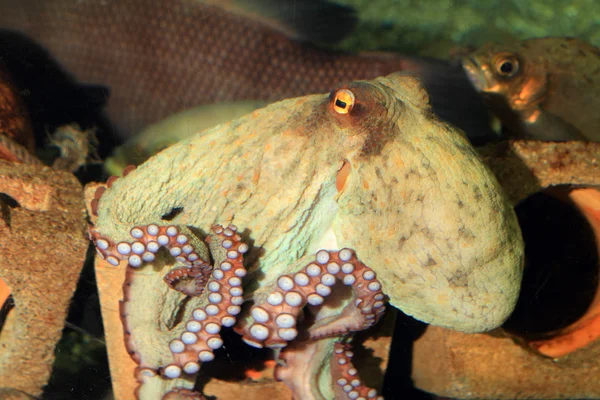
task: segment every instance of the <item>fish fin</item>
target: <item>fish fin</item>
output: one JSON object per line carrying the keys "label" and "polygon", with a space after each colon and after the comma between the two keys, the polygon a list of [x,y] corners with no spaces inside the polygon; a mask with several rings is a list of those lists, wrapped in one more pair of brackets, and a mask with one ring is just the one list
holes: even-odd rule
{"label": "fish fin", "polygon": [[[525,137],[539,140],[554,141],[577,140],[590,140],[572,124],[553,114],[539,110],[539,114],[536,119],[528,123],[527,118],[524,118],[523,124],[525,128]],[[509,136],[512,132],[508,132]]]}
{"label": "fish fin", "polygon": [[340,41],[354,31],[358,18],[354,8],[327,0],[205,0],[206,3],[220,7],[234,13],[257,20],[291,37],[299,40],[325,44],[334,44]]}
{"label": "fish fin", "polygon": [[583,133],[579,131],[576,127],[554,114],[545,111],[538,106],[534,106],[524,110],[515,111],[507,102],[505,97],[501,95],[492,93],[485,93],[484,96],[487,103],[499,121],[503,139],[530,139],[550,141],[581,140],[588,140]]}

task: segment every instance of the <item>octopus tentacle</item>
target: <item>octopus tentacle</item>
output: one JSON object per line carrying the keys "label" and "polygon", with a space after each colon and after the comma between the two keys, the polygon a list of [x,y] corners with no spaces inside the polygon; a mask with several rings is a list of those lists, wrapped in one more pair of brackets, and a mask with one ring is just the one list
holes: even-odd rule
{"label": "octopus tentacle", "polygon": [[[154,290],[158,289],[157,283],[153,284],[152,289],[145,283],[139,281],[137,273],[145,263],[155,261],[157,254],[161,247],[167,248],[171,256],[175,258],[177,267],[168,272],[162,281],[168,285],[169,279],[181,269],[188,269],[191,274],[199,274],[202,278],[192,281],[192,285],[187,285],[184,290],[176,285],[174,289],[187,295],[193,293],[197,298],[204,290],[204,286],[212,269],[209,263],[209,250],[202,240],[200,240],[192,230],[184,226],[159,226],[155,224],[131,228],[130,233],[134,241],[130,243],[123,241],[115,243],[108,239],[100,236],[93,228],[90,233],[95,242],[98,253],[114,266],[119,265],[119,261],[124,259],[128,261],[126,279],[123,285],[123,300],[120,304],[120,311],[124,330],[125,344],[132,357],[140,366],[143,370],[150,369],[152,373],[162,365],[147,361],[148,349],[140,344],[146,342],[143,336],[136,328],[147,316],[146,312],[141,313],[145,305],[135,301],[138,295],[145,290]],[[168,347],[169,336],[162,341],[164,348],[165,358],[170,361],[168,355],[173,355]],[[202,304],[202,298],[193,301],[198,305]],[[181,332],[182,328],[177,328],[176,332]],[[181,375],[181,368],[186,366],[178,366]],[[173,311],[179,306],[173,305]],[[178,299],[171,298],[171,302]],[[194,370],[190,366],[188,370]]]}
{"label": "octopus tentacle", "polygon": [[338,342],[334,346],[334,352],[330,363],[331,367],[331,371],[334,381],[334,388],[336,395],[335,399],[346,399],[365,400],[370,399],[383,400],[383,397],[377,395],[377,390],[366,386],[359,378],[357,369],[353,365],[351,361],[353,356],[350,344]]}
{"label": "octopus tentacle", "polygon": [[[101,235],[92,228],[91,235],[100,256],[104,258],[111,264],[117,266],[121,260],[128,260],[128,277],[146,262],[153,262],[159,249],[164,246],[180,265],[167,273],[164,279],[169,286],[187,295],[198,296],[203,293],[205,286],[210,291],[206,296],[207,304],[194,309],[190,318],[185,324],[185,329],[181,335],[169,342],[169,349],[173,356],[173,362],[161,368],[161,375],[170,379],[179,378],[183,373],[192,375],[199,371],[201,362],[211,361],[214,357],[214,351],[222,346],[223,342],[220,336],[220,331],[223,326],[230,327],[234,325],[243,303],[242,278],[247,274],[243,262],[243,254],[249,250],[248,245],[242,242],[235,226],[231,225],[225,229],[218,225],[213,227],[209,236],[206,240],[208,247],[188,228],[183,226],[162,226],[151,224],[132,228],[129,235],[134,239],[133,243],[123,242],[115,243]],[[124,283],[124,301],[121,305],[126,339],[133,356],[135,346],[130,339],[125,305],[129,300],[128,288],[130,280]],[[182,277],[193,277],[192,285],[180,284]],[[215,265],[214,269],[209,263],[209,254],[213,254]]]}
{"label": "octopus tentacle", "polygon": [[196,376],[188,376],[178,379],[165,379],[156,371],[150,369],[137,367],[135,375],[139,385],[135,390],[134,395],[134,399],[158,399],[181,400],[206,400],[202,394],[193,390],[195,384]]}
{"label": "octopus tentacle", "polygon": [[338,280],[353,288],[355,298],[344,309],[341,315],[321,320],[308,330],[311,339],[341,335],[348,332],[367,329],[379,320],[385,309],[385,297],[381,289],[381,284],[377,281],[375,272],[357,259],[353,251],[348,248],[337,251],[320,250],[316,255],[315,261],[306,266],[303,271],[279,277],[276,288],[263,303],[253,306],[251,312],[253,322],[242,327],[238,330],[247,344],[259,348],[265,346],[273,348],[285,347],[289,341],[294,340],[298,334],[296,327],[297,318],[305,305],[319,306],[324,303],[324,298],[330,295],[334,284]]}
{"label": "octopus tentacle", "polygon": [[176,260],[190,267],[205,269],[210,269],[208,250],[189,228],[182,226],[161,226],[154,224],[135,227],[130,230],[130,235],[134,239],[133,243],[124,242],[114,243],[109,239],[103,237],[92,227],[90,235],[95,244],[98,254],[110,264],[118,266],[121,260],[127,260],[130,267],[135,268],[141,267],[144,262],[151,262],[155,260],[156,254],[161,247],[166,247]]}
{"label": "octopus tentacle", "polygon": [[94,194],[94,196],[90,203],[90,208],[91,212],[94,216],[98,216],[98,213],[99,201],[102,195],[106,190],[106,186],[98,186]]}
{"label": "octopus tentacle", "polygon": [[200,365],[198,361],[207,362],[214,359],[214,351],[223,345],[223,341],[220,336],[221,327],[232,327],[236,321],[236,317],[241,311],[240,307],[243,302],[242,279],[246,274],[246,270],[243,264],[243,254],[248,251],[248,246],[242,242],[234,226],[230,225],[226,230],[218,226],[212,227],[212,234],[207,239],[215,264],[207,287],[210,292],[208,296],[209,304],[194,310],[191,317],[186,324],[186,331],[181,334],[180,338],[172,340],[169,345],[170,349],[174,356],[174,363],[164,368],[163,374],[169,378],[178,378],[182,371],[188,374],[193,374],[199,371]]}
{"label": "octopus tentacle", "polygon": [[164,280],[171,288],[189,296],[197,296],[201,294],[208,281],[208,277],[210,273],[210,269],[207,268],[191,267],[184,266],[175,268],[170,271],[165,275]]}
{"label": "octopus tentacle", "polygon": [[164,395],[161,400],[206,400],[206,397],[195,391],[179,388],[175,388]]}
{"label": "octopus tentacle", "polygon": [[[361,381],[358,375],[358,371],[354,368],[351,362],[353,355],[348,344],[342,342],[347,339],[335,337],[303,342],[295,342],[281,351],[278,359],[284,363],[276,366],[274,373],[276,380],[282,381],[291,389],[294,399],[311,400],[327,398],[361,400],[374,399],[380,400],[384,398],[377,395],[377,390],[365,386]],[[329,374],[332,381],[331,389],[333,393],[329,392],[329,387],[318,383],[324,381],[324,374]]]}
{"label": "octopus tentacle", "polygon": [[328,374],[331,382],[330,364],[333,350],[333,344],[340,338],[327,338],[325,339],[301,342],[299,341],[294,341],[279,353],[278,362],[274,371],[274,378],[285,383],[291,391],[294,399],[310,400],[334,398],[333,380],[330,385],[324,385],[320,384]]}

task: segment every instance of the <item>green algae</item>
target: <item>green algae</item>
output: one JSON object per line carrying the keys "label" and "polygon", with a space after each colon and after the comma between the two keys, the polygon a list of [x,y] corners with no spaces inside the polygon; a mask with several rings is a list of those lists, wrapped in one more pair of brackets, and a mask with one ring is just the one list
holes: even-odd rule
{"label": "green algae", "polygon": [[435,0],[338,0],[338,2],[352,6],[358,11],[359,24],[355,32],[342,43],[341,47],[347,50],[363,50],[382,49],[414,54],[434,56],[445,58],[453,51],[461,47],[478,46],[490,41],[497,42],[507,40],[549,36],[563,36],[578,37],[600,47],[600,2],[593,0],[575,0],[571,1],[555,0]]}

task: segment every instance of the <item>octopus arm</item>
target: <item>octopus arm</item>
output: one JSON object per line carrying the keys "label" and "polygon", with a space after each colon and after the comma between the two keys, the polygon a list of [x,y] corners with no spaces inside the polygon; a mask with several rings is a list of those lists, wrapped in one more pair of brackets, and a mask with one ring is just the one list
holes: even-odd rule
{"label": "octopus arm", "polygon": [[335,311],[328,311],[330,317],[317,321],[308,328],[309,339],[338,336],[351,332],[367,329],[376,323],[383,315],[386,299],[381,290],[381,284],[376,278],[375,272],[358,260],[354,252],[348,248],[337,251],[319,250],[315,256],[305,256],[295,265],[294,272],[280,276],[275,283],[254,293],[253,298],[255,304],[250,311],[250,317],[241,321],[236,330],[243,335],[243,340],[251,346],[278,348],[284,347],[299,335],[297,321],[305,306],[321,307],[333,292],[338,281],[352,289],[352,298],[346,302],[339,302]]}

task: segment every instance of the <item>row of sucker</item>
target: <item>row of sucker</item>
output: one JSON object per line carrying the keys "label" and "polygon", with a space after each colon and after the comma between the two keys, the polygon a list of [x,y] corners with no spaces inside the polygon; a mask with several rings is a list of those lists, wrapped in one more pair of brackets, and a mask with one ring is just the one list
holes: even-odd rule
{"label": "row of sucker", "polygon": [[370,399],[383,400],[383,396],[378,396],[377,390],[366,386],[359,378],[357,369],[353,365],[351,361],[353,356],[350,345],[339,342],[335,344],[333,357],[331,363],[331,368],[334,379],[334,384],[336,387],[336,393],[342,395],[335,398],[338,399],[365,400]]}
{"label": "row of sucker", "polygon": [[95,230],[91,229],[91,237],[101,258],[105,260],[112,265],[118,266],[121,260],[127,260],[129,267],[138,268],[142,266],[144,262],[151,262],[155,260],[156,254],[161,247],[165,247],[174,258],[188,267],[209,267],[209,261],[202,259],[189,238],[195,237],[187,227],[170,225],[165,227],[154,224],[150,224],[146,226],[138,226],[131,229],[130,234],[134,241],[130,242],[122,241],[116,244],[109,239],[103,237]]}
{"label": "row of sucker", "polygon": [[336,336],[349,332],[367,329],[379,320],[384,313],[386,300],[381,288],[381,284],[376,278],[375,272],[357,259],[353,251],[347,248],[339,251],[319,250],[316,255],[315,261],[306,266],[303,270],[294,274],[283,275],[277,279],[277,288],[268,295],[264,303],[251,307],[252,323],[238,329],[247,344],[260,348],[264,346],[272,348],[283,348],[299,334],[296,325],[298,316],[305,305],[320,306],[331,293],[332,287],[338,280],[353,289],[353,299],[345,308],[341,317],[328,322],[309,332],[311,339]]}
{"label": "row of sucker", "polygon": [[[91,235],[99,255],[111,264],[117,266],[120,260],[127,260],[129,268],[138,269],[146,262],[153,262],[160,247],[166,247],[175,260],[185,265],[189,272],[182,271],[182,267],[173,269],[165,277],[165,281],[173,288],[189,295],[199,295],[205,287],[199,286],[193,289],[193,294],[176,287],[178,278],[188,275],[198,279],[198,283],[206,282],[206,287],[210,292],[207,297],[209,304],[202,308],[195,309],[186,324],[186,331],[178,338],[171,341],[169,345],[175,361],[163,368],[162,375],[168,378],[178,378],[182,373],[195,374],[200,370],[200,362],[210,361],[215,358],[213,351],[221,347],[223,342],[219,335],[222,326],[229,327],[234,325],[243,303],[242,278],[247,274],[243,262],[243,254],[248,251],[248,245],[242,242],[235,226],[231,225],[227,228],[217,225],[212,228],[212,235],[207,238],[207,242],[212,243],[211,251],[216,242],[224,255],[217,266],[211,268],[209,262],[201,257],[195,249],[201,247],[193,244],[197,239],[188,227],[180,226],[161,226],[152,224],[145,226],[138,226],[131,229],[130,234],[134,241],[130,243],[124,241],[117,243],[103,237],[92,228]],[[201,271],[202,278],[197,277],[197,271]]]}
{"label": "row of sucker", "polygon": [[[194,374],[200,370],[200,363],[214,360],[214,351],[224,345],[219,333],[222,327],[232,327],[236,322],[236,317],[240,312],[243,301],[242,279],[246,274],[246,270],[243,264],[243,254],[248,251],[248,245],[242,242],[240,237],[236,232],[236,227],[232,225],[225,229],[220,226],[216,226],[211,229],[214,234],[207,238],[215,261],[215,265],[206,287],[209,291],[208,297],[209,305],[193,310],[191,318],[186,323],[186,331],[178,338],[171,341],[169,347],[174,356],[174,363],[165,367],[162,374],[168,378],[177,378],[183,373]],[[222,260],[218,260],[214,250],[215,245],[220,246],[224,256]]]}

